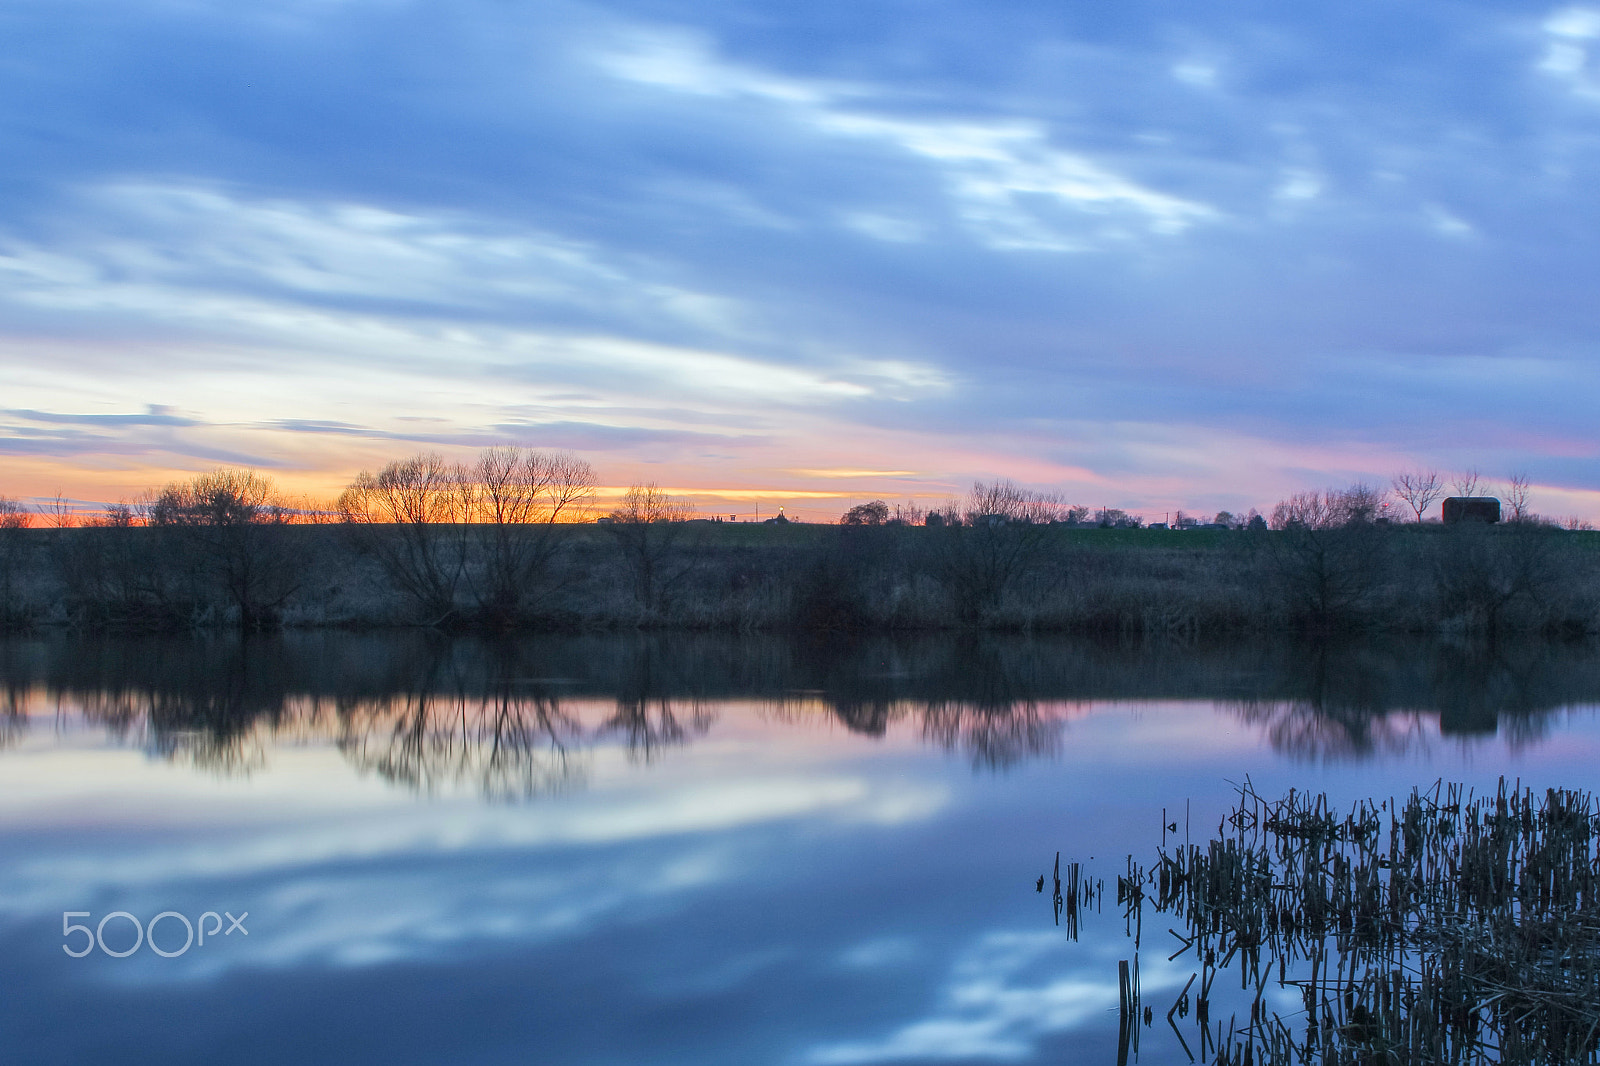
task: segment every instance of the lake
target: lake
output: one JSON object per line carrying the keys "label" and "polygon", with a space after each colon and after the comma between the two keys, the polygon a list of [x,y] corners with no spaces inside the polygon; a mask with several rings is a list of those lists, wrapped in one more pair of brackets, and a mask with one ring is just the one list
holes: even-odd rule
{"label": "lake", "polygon": [[[1325,789],[1338,805],[1452,780],[1490,791],[1502,775],[1533,787],[1600,789],[1600,651],[1585,645],[1384,640],[1339,644],[1114,644],[1004,637],[795,641],[766,637],[536,637],[499,642],[404,634],[328,634],[237,639],[11,639],[0,643],[0,1039],[6,1062],[772,1064],[1117,1062],[1118,961],[1132,957],[1119,913],[1088,914],[1076,941],[1055,923],[1047,883],[1056,855],[1107,881],[1169,837],[1210,835],[1246,780],[1262,795]],[[1189,1062],[1161,1017],[1193,969],[1147,924],[1140,982],[1158,1018],[1140,1037],[1138,1062]]]}

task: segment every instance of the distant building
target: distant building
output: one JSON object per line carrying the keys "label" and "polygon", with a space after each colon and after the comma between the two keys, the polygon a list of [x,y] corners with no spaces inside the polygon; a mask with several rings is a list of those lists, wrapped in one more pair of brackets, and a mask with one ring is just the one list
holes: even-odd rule
{"label": "distant building", "polygon": [[1158,523],[1150,523],[1146,528],[1153,530],[1168,530],[1168,524],[1164,522],[1160,522]]}
{"label": "distant building", "polygon": [[1445,525],[1465,522],[1498,523],[1501,519],[1501,504],[1497,497],[1479,496],[1475,497],[1448,497],[1442,501],[1442,519]]}

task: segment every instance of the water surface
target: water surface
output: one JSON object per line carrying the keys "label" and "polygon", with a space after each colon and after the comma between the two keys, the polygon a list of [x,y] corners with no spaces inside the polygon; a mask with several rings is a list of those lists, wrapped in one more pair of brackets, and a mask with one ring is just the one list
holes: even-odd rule
{"label": "water surface", "polygon": [[[771,639],[554,638],[505,642],[329,634],[253,640],[11,640],[0,649],[0,1044],[13,1062],[640,1063],[1115,1062],[1121,924],[1109,917],[1068,941],[1035,886],[1058,852],[1110,881],[1130,851],[1150,852],[1165,816],[1198,837],[1209,831],[1247,776],[1259,792],[1325,788],[1339,800],[1398,793],[1443,777],[1489,787],[1503,774],[1535,786],[1600,787],[1600,655],[1568,645],[1116,646],[1018,639],[794,642]],[[246,928],[166,959],[144,946],[124,958],[63,952],[65,911],[129,915],[247,913]],[[1175,994],[1190,972],[1146,951],[1141,983],[1150,1002]],[[1187,1062],[1175,1041],[1153,1029],[1141,1040],[1139,1062]],[[132,925],[115,918],[103,932],[113,952],[133,944]],[[175,951],[184,929],[167,918],[156,943]]]}

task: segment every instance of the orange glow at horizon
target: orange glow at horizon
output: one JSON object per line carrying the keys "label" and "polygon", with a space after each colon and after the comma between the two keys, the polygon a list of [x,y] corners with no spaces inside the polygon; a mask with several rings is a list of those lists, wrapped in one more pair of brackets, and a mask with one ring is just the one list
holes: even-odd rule
{"label": "orange glow at horizon", "polygon": [[[1224,509],[1242,513],[1251,505],[1267,512],[1276,500],[1315,485],[1285,474],[1288,467],[1327,468],[1322,486],[1341,485],[1360,478],[1362,469],[1402,469],[1411,465],[1403,455],[1360,449],[1348,454],[1314,446],[1268,453],[1257,440],[1212,434],[1148,443],[1142,458],[1188,445],[1188,455],[1154,465],[1160,472],[1112,478],[1084,466],[1045,459],[1025,441],[992,441],[979,450],[934,435],[880,431],[807,434],[801,442],[774,440],[707,457],[573,450],[592,463],[605,483],[597,487],[591,512],[604,512],[634,484],[654,483],[708,515],[785,513],[808,521],[833,521],[849,507],[875,499],[931,506],[962,497],[974,481],[1005,477],[1076,504],[1119,507],[1159,521],[1162,513],[1183,510],[1200,516]],[[297,507],[326,509],[362,469],[375,470],[398,457],[434,450],[454,459],[470,459],[481,447],[371,438],[321,438],[256,430],[219,443],[236,445],[219,451],[265,455],[257,464],[200,461],[172,452],[80,457],[21,455],[0,459],[0,494],[42,507],[61,494],[77,514],[94,515],[111,504],[136,502],[164,486],[219,467],[248,467],[268,477]],[[1570,515],[1600,521],[1600,491],[1534,484],[1533,510],[1558,520]],[[1226,495],[1216,489],[1217,481],[1244,489]],[[837,461],[846,456],[869,459],[857,466]],[[795,465],[796,450],[812,463]],[[916,463],[894,463],[914,455]]]}

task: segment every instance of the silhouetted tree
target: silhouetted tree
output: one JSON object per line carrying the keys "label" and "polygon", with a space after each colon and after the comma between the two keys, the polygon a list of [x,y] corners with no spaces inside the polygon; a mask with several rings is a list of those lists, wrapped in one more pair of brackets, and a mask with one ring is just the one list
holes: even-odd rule
{"label": "silhouetted tree", "polygon": [[933,541],[936,573],[954,595],[959,616],[970,623],[996,607],[1005,593],[1042,558],[1047,544],[1049,522],[1060,518],[1065,508],[1049,496],[1033,494],[1008,480],[990,483],[976,482],[964,502],[958,522],[949,522]]}
{"label": "silhouetted tree", "polygon": [[71,503],[66,499],[62,493],[58,492],[52,499],[38,507],[39,512],[49,526],[57,529],[68,528],[77,524]]}
{"label": "silhouetted tree", "polygon": [[[1102,508],[1093,513],[1093,524],[1101,528],[1139,528],[1143,521],[1141,517],[1116,508]],[[1186,521],[1181,511],[1175,517],[1175,526],[1180,526]],[[1188,522],[1192,524],[1191,518]]]}
{"label": "silhouetted tree", "polygon": [[1506,502],[1510,510],[1509,521],[1516,523],[1526,522],[1533,517],[1527,503],[1532,479],[1525,473],[1519,472],[1513,474],[1509,480],[1506,492]]}
{"label": "silhouetted tree", "polygon": [[465,469],[435,453],[427,453],[387,464],[375,476],[363,470],[340,497],[336,506],[348,528],[354,532],[359,547],[374,557],[391,581],[414,602],[426,619],[437,624],[449,620],[457,612],[456,595],[465,573],[469,543],[467,525],[474,503],[474,486]]}
{"label": "silhouetted tree", "polygon": [[27,614],[17,596],[17,582],[24,565],[29,543],[23,533],[31,523],[33,514],[16,499],[0,496],[0,627],[24,624]]}
{"label": "silhouetted tree", "polygon": [[1552,531],[1528,524],[1513,524],[1500,529],[1483,523],[1457,523],[1449,527],[1448,537],[1440,544],[1435,560],[1434,573],[1444,617],[1456,617],[1493,635],[1501,630],[1508,612],[1517,605],[1535,603],[1546,597],[1564,572],[1559,563],[1560,545]]}
{"label": "silhouetted tree", "polygon": [[1395,495],[1414,512],[1418,524],[1422,523],[1424,515],[1433,502],[1443,494],[1443,486],[1438,472],[1433,470],[1403,472],[1394,476],[1391,483]]}
{"label": "silhouetted tree", "polygon": [[587,462],[567,453],[538,451],[511,447],[488,448],[470,469],[471,538],[478,543],[477,564],[468,571],[477,602],[487,621],[503,625],[516,621],[535,586],[548,578],[549,566],[561,543],[555,534],[556,523],[575,519],[594,495],[595,474]]}
{"label": "silhouetted tree", "polygon": [[859,525],[880,526],[888,523],[890,511],[886,502],[880,499],[852,507],[845,512],[840,521],[845,525]]}
{"label": "silhouetted tree", "polygon": [[1305,492],[1293,495],[1275,506],[1270,524],[1272,528],[1282,530],[1296,528],[1319,530],[1339,529],[1354,525],[1370,524],[1390,515],[1389,506],[1378,490],[1364,483],[1355,483],[1347,489]]}
{"label": "silhouetted tree", "polygon": [[1477,468],[1471,468],[1464,472],[1453,476],[1451,480],[1451,485],[1455,495],[1459,497],[1470,497],[1477,496],[1482,488],[1481,477]]}
{"label": "silhouetted tree", "polygon": [[1270,558],[1292,606],[1317,630],[1327,630],[1352,621],[1370,602],[1383,573],[1386,545],[1374,522],[1388,513],[1380,492],[1360,482],[1347,489],[1295,494],[1275,506],[1270,524],[1279,534],[1266,540]]}
{"label": "silhouetted tree", "polygon": [[185,565],[170,552],[162,552],[163,531],[146,528],[148,506],[119,503],[109,507],[101,514],[80,519],[75,529],[58,531],[49,544],[53,565],[65,589],[67,614],[77,624],[148,629],[174,628],[189,621],[195,602],[181,593],[180,571]]}
{"label": "silhouetted tree", "polygon": [[896,504],[886,523],[890,525],[920,526],[925,524],[927,512],[913,501]]}
{"label": "silhouetted tree", "polygon": [[630,486],[618,507],[609,513],[609,521],[604,527],[613,536],[632,579],[637,602],[646,612],[655,612],[663,608],[665,599],[688,568],[679,559],[679,543],[688,521],[695,513],[690,505],[663,492],[653,483]]}
{"label": "silhouetted tree", "polygon": [[296,513],[282,503],[270,479],[246,470],[219,469],[163,488],[149,504],[149,524],[164,531],[239,612],[240,625],[252,629],[275,622],[283,603],[301,586],[304,570],[304,554],[284,532]]}

